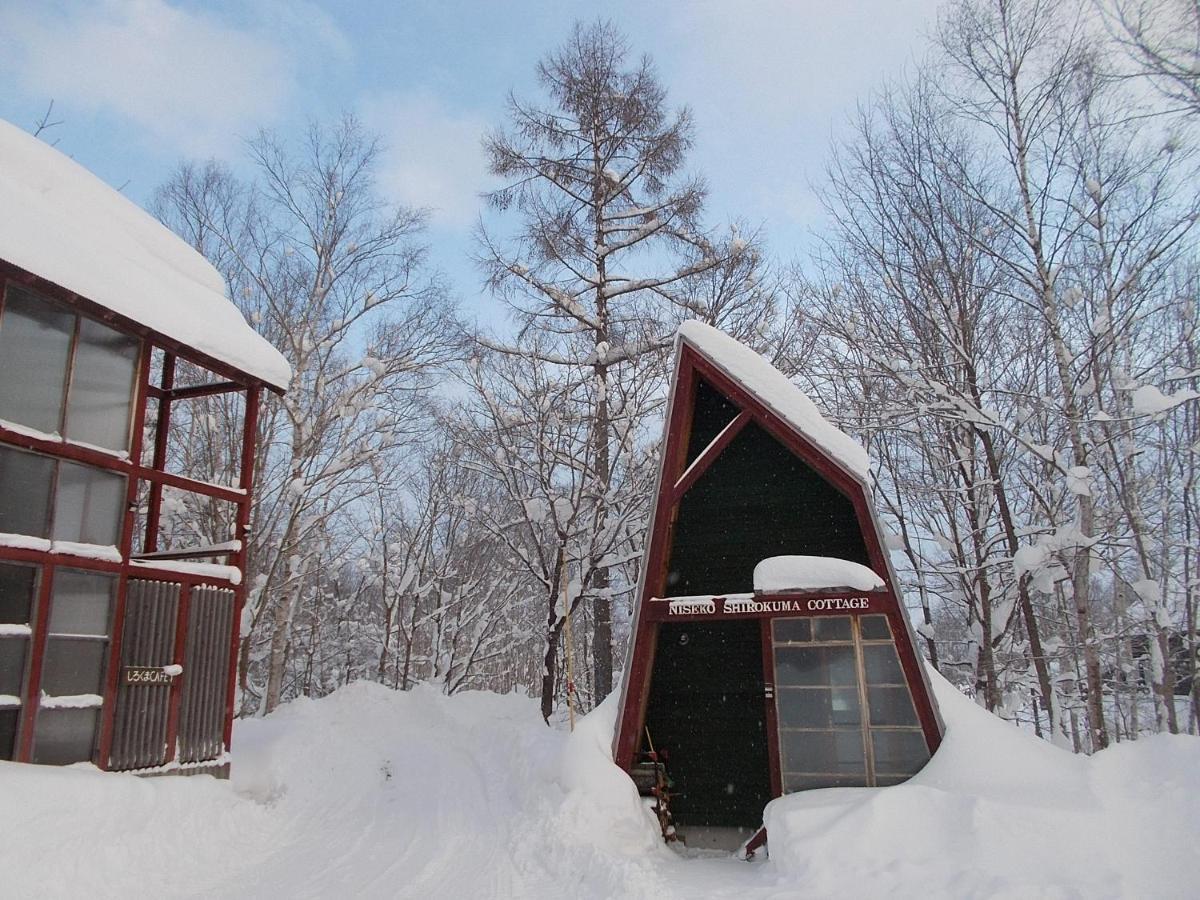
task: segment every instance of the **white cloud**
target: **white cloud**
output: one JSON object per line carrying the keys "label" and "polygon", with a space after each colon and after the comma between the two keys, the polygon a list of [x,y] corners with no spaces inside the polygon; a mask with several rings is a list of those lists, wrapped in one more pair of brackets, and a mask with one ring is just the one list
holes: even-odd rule
{"label": "white cloud", "polygon": [[[242,8],[243,23],[226,22],[209,13],[178,8],[162,0],[106,0],[92,4],[32,4],[19,8],[7,6],[0,13],[0,64],[30,97],[56,100],[59,110],[78,108],[97,114],[114,114],[144,130],[156,140],[192,154],[227,150],[231,137],[277,120],[294,92],[301,49],[318,42],[337,55],[346,49],[327,17],[307,15],[308,4],[284,6],[270,0]],[[305,31],[304,41],[297,38],[297,30]]]}
{"label": "white cloud", "polygon": [[375,95],[364,100],[360,107],[363,120],[369,129],[380,134],[386,147],[380,174],[380,187],[399,202],[432,210],[433,224],[459,230],[473,222],[481,206],[480,194],[489,184],[486,160],[480,143],[488,124],[480,115],[452,110],[427,91],[405,93],[396,92]]}

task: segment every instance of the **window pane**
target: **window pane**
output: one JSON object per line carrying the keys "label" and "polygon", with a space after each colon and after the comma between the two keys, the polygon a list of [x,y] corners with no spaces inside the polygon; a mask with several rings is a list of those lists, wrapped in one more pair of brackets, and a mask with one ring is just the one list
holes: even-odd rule
{"label": "window pane", "polygon": [[858,691],[854,688],[830,689],[816,688],[785,688],[777,691],[777,710],[781,727],[828,728],[835,726],[859,726],[861,719]]}
{"label": "window pane", "polygon": [[863,645],[864,667],[868,684],[905,684],[906,680],[899,662],[894,644]]}
{"label": "window pane", "polygon": [[67,696],[85,694],[102,694],[104,667],[108,641],[100,640],[57,638],[52,637],[47,640],[40,688],[42,692],[51,696]]}
{"label": "window pane", "polygon": [[813,640],[820,642],[849,642],[852,638],[851,622],[850,617],[841,616],[833,617],[816,617],[812,618],[813,626]]}
{"label": "window pane", "polygon": [[32,620],[32,604],[37,573],[37,569],[28,566],[0,563],[0,624],[29,624]]}
{"label": "window pane", "polygon": [[910,775],[916,773],[930,758],[923,734],[916,730],[895,731],[881,730],[872,730],[872,738],[875,757],[875,766],[877,773]]}
{"label": "window pane", "polygon": [[58,483],[56,492],[53,535],[54,539],[105,545],[117,545],[120,529],[126,485],[124,476],[104,470],[63,461],[60,465]]}
{"label": "window pane", "polygon": [[857,684],[854,646],[843,647],[789,647],[781,646],[775,648],[776,666],[776,680],[778,685],[822,686],[837,685],[851,686]]}
{"label": "window pane", "polygon": [[11,708],[7,709],[0,709],[0,760],[11,760],[14,756],[16,734],[20,711],[19,709]]}
{"label": "window pane", "polygon": [[56,572],[53,584],[49,632],[53,634],[84,634],[106,636],[109,632],[110,613],[116,586],[116,577],[61,569]]}
{"label": "window pane", "polygon": [[784,777],[784,792],[788,793],[812,789],[832,787],[862,787],[867,785],[865,775],[800,775],[787,773]]}
{"label": "window pane", "polygon": [[907,687],[885,687],[869,686],[868,691],[868,699],[871,725],[904,726],[915,726],[919,724]]}
{"label": "window pane", "polygon": [[774,641],[779,643],[798,642],[811,642],[811,618],[788,618],[786,619],[775,619],[773,623],[774,635]]}
{"label": "window pane", "polygon": [[891,635],[887,617],[883,615],[867,615],[859,618],[862,639],[867,640],[883,640],[890,639]]}
{"label": "window pane", "polygon": [[780,731],[783,769],[788,772],[809,773],[865,774],[865,759],[862,730],[858,729],[826,731]]}
{"label": "window pane", "polygon": [[24,677],[26,653],[29,641],[23,637],[0,638],[0,694],[16,696],[21,696]]}
{"label": "window pane", "polygon": [[65,434],[71,439],[115,450],[127,450],[129,443],[129,423],[132,395],[139,345],[137,340],[87,318],[81,318],[74,370],[69,395]]}
{"label": "window pane", "polygon": [[44,709],[39,711],[35,725],[33,759],[34,763],[61,765],[91,760],[99,714],[99,708],[83,709]]}
{"label": "window pane", "polygon": [[64,388],[75,315],[29,292],[10,285],[6,292],[0,324],[0,418],[45,432],[59,432]]}
{"label": "window pane", "polygon": [[55,462],[51,458],[4,447],[0,447],[0,504],[0,532],[47,538],[49,526],[50,493]]}

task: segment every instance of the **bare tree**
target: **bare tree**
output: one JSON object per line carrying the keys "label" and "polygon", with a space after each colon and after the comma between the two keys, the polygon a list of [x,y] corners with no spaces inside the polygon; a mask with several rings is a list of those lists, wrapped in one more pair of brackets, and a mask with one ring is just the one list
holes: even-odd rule
{"label": "bare tree", "polygon": [[[577,25],[567,43],[538,63],[538,77],[547,97],[543,106],[509,97],[509,129],[490,134],[485,142],[492,172],[507,183],[487,197],[494,209],[520,215],[519,235],[512,241],[500,241],[494,230],[480,229],[481,261],[492,289],[514,309],[521,329],[515,344],[488,341],[493,347],[555,365],[586,367],[593,382],[586,401],[593,461],[585,494],[595,507],[596,527],[605,531],[619,448],[611,407],[612,384],[642,355],[668,346],[677,318],[696,314],[695,278],[721,270],[725,283],[710,281],[719,295],[705,308],[720,316],[724,298],[735,297],[753,281],[758,258],[749,242],[733,232],[720,241],[699,223],[705,192],[702,181],[681,174],[693,131],[687,109],[668,110],[665,91],[648,59],[632,60],[625,40],[611,24]],[[611,620],[612,572],[601,557],[589,560],[587,590],[592,605],[595,690],[599,699],[611,692],[613,667]],[[524,338],[534,333],[541,335],[534,348]]]}

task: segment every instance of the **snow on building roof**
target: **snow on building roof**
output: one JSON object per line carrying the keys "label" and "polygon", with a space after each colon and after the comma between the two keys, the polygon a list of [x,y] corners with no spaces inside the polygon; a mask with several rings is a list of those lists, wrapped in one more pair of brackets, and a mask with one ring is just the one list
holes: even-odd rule
{"label": "snow on building roof", "polygon": [[845,588],[863,591],[882,590],[885,586],[882,578],[871,569],[863,565],[839,558],[796,555],[786,555],[764,559],[755,566],[753,577],[754,590],[758,592],[773,593],[812,591]]}
{"label": "snow on building roof", "polygon": [[224,278],[203,256],[149,214],[62,153],[10,123],[0,120],[0,253],[0,258],[274,387],[284,389],[291,380],[291,366],[275,348],[250,327],[226,294]]}
{"label": "snow on building roof", "polygon": [[823,450],[845,470],[865,484],[869,482],[869,459],[864,447],[827,421],[812,401],[762,356],[716,328],[695,320],[681,323],[677,338],[686,342],[719,369],[742,386],[799,433]]}

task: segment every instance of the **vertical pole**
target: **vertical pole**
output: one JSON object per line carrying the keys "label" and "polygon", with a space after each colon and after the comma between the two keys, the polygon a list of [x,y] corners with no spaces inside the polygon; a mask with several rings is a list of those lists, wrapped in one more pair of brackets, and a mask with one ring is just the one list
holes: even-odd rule
{"label": "vertical pole", "polygon": [[129,575],[129,562],[132,551],[139,482],[136,472],[141,458],[146,408],[149,401],[149,385],[152,344],[143,340],[133,400],[130,446],[130,458],[133,464],[127,483],[126,501],[119,547],[122,564],[109,632],[110,645],[105,677],[104,698],[101,714],[101,732],[96,763],[102,769],[108,768],[113,738]]}
{"label": "vertical pole", "polygon": [[29,651],[32,655],[27,688],[23,700],[21,730],[15,761],[31,762],[34,735],[40,696],[40,683],[47,638],[54,573],[55,569],[50,565],[42,565],[41,569],[37,605]]}
{"label": "vertical pole", "polygon": [[566,665],[567,671],[566,694],[570,729],[573,733],[575,723],[575,715],[574,702],[575,689],[571,619],[572,619],[569,594],[569,584],[566,560],[564,551],[560,546],[559,555],[560,583],[560,593],[564,611],[564,630]]}
{"label": "vertical pole", "polygon": [[[152,468],[162,472],[165,468],[171,407],[171,392],[174,382],[176,357],[170,353],[164,353],[161,384],[162,394],[159,400]],[[149,489],[149,500],[144,545],[144,551],[149,553],[157,550],[163,486],[158,482],[151,482]],[[133,461],[136,466],[140,465],[140,459],[135,457]]]}
{"label": "vertical pole", "polygon": [[230,749],[236,695],[241,619],[246,597],[246,581],[254,480],[254,467],[261,394],[261,386],[255,385],[248,388],[246,392],[240,479],[239,484],[243,494],[238,504],[235,537],[240,545],[234,559],[234,564],[242,574],[242,580],[235,588],[235,604],[232,620],[225,714],[224,743],[226,750]]}

